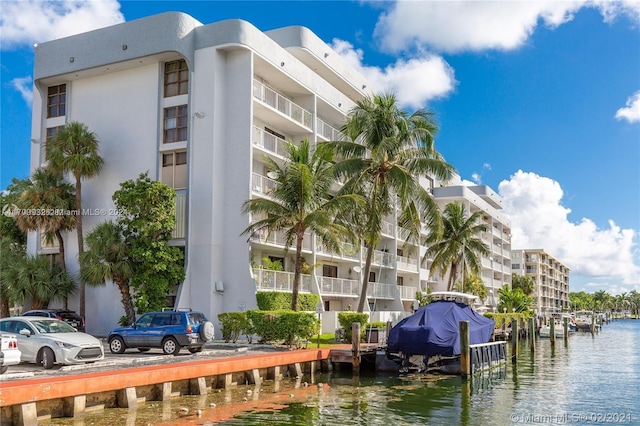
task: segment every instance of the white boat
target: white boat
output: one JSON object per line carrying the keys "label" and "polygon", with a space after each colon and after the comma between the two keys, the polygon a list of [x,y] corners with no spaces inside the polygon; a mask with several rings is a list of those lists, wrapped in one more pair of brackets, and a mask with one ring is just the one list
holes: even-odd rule
{"label": "white boat", "polygon": [[570,314],[563,313],[561,314],[552,314],[552,318],[551,318],[540,328],[539,333],[540,337],[550,337],[551,333],[550,321],[554,320],[554,329],[556,337],[564,337],[564,318],[568,318],[569,332],[570,334],[577,330],[577,326],[574,321]]}
{"label": "white boat", "polygon": [[600,327],[596,320],[594,322],[594,312],[590,311],[583,310],[575,312],[575,321],[578,331],[591,331],[591,327],[593,323],[596,330]]}

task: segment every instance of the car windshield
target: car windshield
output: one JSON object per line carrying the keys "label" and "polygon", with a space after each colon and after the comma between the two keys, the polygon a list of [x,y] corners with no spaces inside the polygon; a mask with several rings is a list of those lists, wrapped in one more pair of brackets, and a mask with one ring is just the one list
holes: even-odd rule
{"label": "car windshield", "polygon": [[77,332],[77,330],[62,321],[56,320],[50,319],[52,320],[41,319],[43,320],[30,320],[31,324],[41,333],[68,333]]}

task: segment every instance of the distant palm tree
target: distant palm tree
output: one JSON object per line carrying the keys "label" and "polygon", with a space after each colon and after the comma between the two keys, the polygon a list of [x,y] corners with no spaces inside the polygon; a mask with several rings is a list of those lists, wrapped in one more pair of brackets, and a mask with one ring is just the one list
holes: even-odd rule
{"label": "distant palm tree", "polygon": [[429,192],[420,185],[419,178],[432,175],[442,180],[449,180],[455,171],[435,149],[434,138],[438,128],[431,113],[421,109],[411,114],[399,107],[394,94],[379,94],[358,101],[349,113],[346,123],[341,130],[348,140],[327,142],[336,152],[341,160],[336,165],[336,175],[345,182],[339,194],[361,194],[366,200],[366,209],[353,216],[355,228],[364,242],[366,253],[358,311],[363,313],[367,295],[367,289],[373,254],[381,238],[382,222],[399,207],[398,225],[408,231],[407,242],[418,243],[422,221],[437,234],[440,228],[440,212]]}
{"label": "distant palm tree", "polygon": [[[57,133],[54,138],[46,143],[46,158],[48,162],[48,166],[54,173],[71,173],[75,179],[75,190],[77,213],[75,217],[78,246],[78,254],[80,255],[84,252],[82,207],[82,180],[96,176],[102,168],[103,160],[99,153],[99,143],[94,133],[90,131],[85,124],[78,122],[70,122]],[[85,317],[85,284],[80,282],[80,316]]]}
{"label": "distant palm tree", "polygon": [[463,279],[468,275],[467,271],[478,276],[481,272],[481,257],[488,255],[489,247],[477,236],[487,231],[487,226],[479,221],[483,213],[479,211],[473,213],[467,219],[462,203],[450,203],[445,206],[443,217],[443,235],[432,233],[426,239],[427,250],[423,259],[433,259],[430,269],[430,274],[439,273],[443,275],[449,272],[447,291],[452,290],[461,270]]}
{"label": "distant palm tree", "polygon": [[292,301],[292,309],[297,311],[301,269],[303,265],[302,251],[304,235],[308,230],[314,232],[328,249],[340,254],[342,241],[351,235],[349,228],[335,220],[337,212],[344,209],[353,209],[359,199],[351,195],[330,197],[331,187],[335,180],[331,162],[333,154],[325,148],[319,147],[313,152],[308,141],[304,139],[298,147],[292,143],[285,144],[288,160],[282,167],[270,158],[265,159],[269,172],[277,175],[275,187],[268,198],[257,198],[246,201],[243,207],[243,213],[259,214],[265,217],[254,222],[244,230],[243,234],[252,235],[256,232],[264,230],[268,233],[285,231],[285,250],[294,245],[296,250]]}
{"label": "distant palm tree", "polygon": [[66,181],[62,176],[52,173],[45,169],[38,168],[30,178],[22,181],[19,186],[21,191],[16,201],[17,206],[26,213],[15,215],[16,222],[21,230],[25,232],[38,230],[44,234],[46,240],[51,241],[55,238],[58,242],[60,258],[60,266],[63,272],[66,271],[65,258],[65,245],[62,233],[75,229],[76,220],[72,213],[76,210],[76,200],[73,186]]}
{"label": "distant palm tree", "polygon": [[80,256],[81,276],[83,282],[94,285],[103,285],[107,281],[112,281],[118,288],[121,294],[121,300],[125,313],[127,324],[133,324],[136,318],[129,283],[133,273],[131,262],[127,252],[127,246],[120,226],[112,222],[105,222],[95,227],[87,236],[87,250]]}
{"label": "distant palm tree", "polygon": [[532,277],[527,275],[519,275],[514,273],[512,276],[512,289],[518,288],[522,289],[525,294],[530,295],[534,293],[535,287],[535,283]]}

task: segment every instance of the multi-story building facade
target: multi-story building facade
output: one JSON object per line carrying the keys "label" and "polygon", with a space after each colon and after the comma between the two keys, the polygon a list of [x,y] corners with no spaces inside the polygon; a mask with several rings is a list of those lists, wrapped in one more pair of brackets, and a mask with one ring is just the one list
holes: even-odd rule
{"label": "multi-story building facade", "polygon": [[561,311],[569,308],[569,277],[570,269],[557,259],[546,252],[542,249],[518,249],[512,251],[512,270],[514,274],[530,276],[534,282],[534,306],[531,307],[539,314],[542,314]]}
{"label": "multi-story building facade", "polygon": [[[104,167],[100,175],[83,183],[83,207],[102,214],[84,216],[85,233],[104,220],[114,220],[112,195],[120,183],[148,170],[150,176],[176,189],[176,227],[170,244],[184,248],[186,277],[169,300],[173,305],[202,311],[215,320],[217,313],[255,308],[255,290],[292,291],[293,251],[286,252],[281,234],[240,235],[254,219],[242,213],[242,204],[251,197],[267,197],[274,184],[265,167],[265,156],[284,162],[284,141],[298,143],[305,138],[314,143],[341,138],[338,130],[356,101],[364,97],[368,82],[307,28],[290,27],[264,32],[239,19],[204,25],[183,13],[166,13],[37,45],[35,58],[31,170],[45,164],[44,146],[60,127],[71,121],[82,121],[98,136]],[[369,277],[368,300],[371,310],[410,311],[417,290],[425,291],[429,285],[428,270],[420,261],[421,252],[409,249],[395,217],[387,218]],[[311,270],[302,277],[301,291],[320,294],[324,310],[336,311],[357,305],[364,254],[363,247],[347,246],[342,255],[326,252],[311,233],[304,241],[304,257]],[[437,200],[464,199],[469,210],[482,209],[493,229],[485,237],[497,247],[506,247],[483,264],[483,276],[492,290],[510,279],[504,272],[509,226],[497,213],[500,202],[487,187],[437,187],[427,182]],[[87,288],[87,331],[104,335],[123,314],[115,286]],[[66,237],[68,270],[78,271],[76,238]],[[34,232],[28,238],[28,252],[52,253],[56,248],[46,246]],[[275,271],[264,268],[263,258],[282,263],[284,271]]]}

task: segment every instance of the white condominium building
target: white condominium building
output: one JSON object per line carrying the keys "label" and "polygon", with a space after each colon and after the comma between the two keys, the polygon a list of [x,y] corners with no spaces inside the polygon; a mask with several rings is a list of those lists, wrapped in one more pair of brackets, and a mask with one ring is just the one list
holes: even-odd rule
{"label": "white condominium building", "polygon": [[534,305],[531,307],[539,314],[562,311],[569,308],[569,277],[570,269],[560,261],[549,254],[542,249],[518,249],[512,251],[512,272],[518,275],[529,276],[534,280]]}
{"label": "white condominium building", "polygon": [[[184,248],[186,277],[169,299],[169,304],[201,311],[214,321],[218,313],[256,308],[255,291],[292,291],[294,249],[285,254],[282,234],[241,236],[253,218],[241,213],[243,202],[253,197],[267,197],[274,183],[265,169],[265,156],[284,162],[284,142],[307,140],[316,143],[340,138],[339,129],[350,109],[372,89],[369,82],[341,59],[338,54],[305,27],[289,27],[263,32],[243,20],[230,20],[204,25],[184,13],[165,13],[37,45],[35,59],[31,167],[32,171],[45,163],[43,146],[60,127],[71,121],[82,121],[98,136],[104,166],[99,176],[83,182],[83,208],[107,212],[103,215],[84,216],[85,233],[103,221],[117,219],[107,213],[114,207],[111,196],[121,183],[148,170],[150,176],[176,189],[176,227],[170,244]],[[407,254],[403,231],[392,216],[384,225],[382,241],[375,253],[368,286],[369,306],[374,310],[409,311],[417,290],[427,290],[429,272],[420,265],[420,253]],[[302,276],[301,291],[320,295],[324,309],[335,311],[357,306],[364,253],[362,247],[348,247],[341,256],[325,251],[312,234],[304,239],[304,258],[310,269]],[[493,242],[495,256],[483,263],[485,283],[492,289],[508,281],[508,224],[493,212],[500,206],[495,194],[486,187],[433,188],[435,198],[466,199],[468,209],[485,209],[492,228],[486,237]],[[94,334],[107,334],[123,313],[115,285],[87,289],[87,331]],[[71,232],[66,238],[69,271],[78,271],[76,239]],[[28,239],[29,253],[55,253],[56,248],[46,246],[35,232]],[[283,271],[267,269],[264,265],[279,260]],[[69,307],[76,310],[77,299],[70,299]]]}

